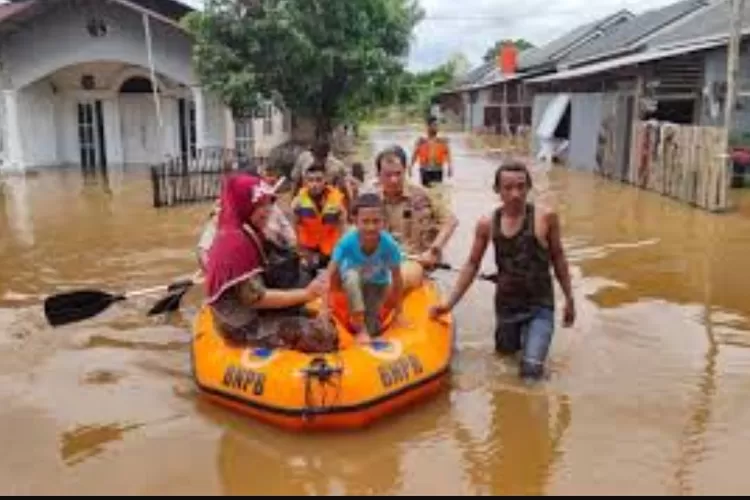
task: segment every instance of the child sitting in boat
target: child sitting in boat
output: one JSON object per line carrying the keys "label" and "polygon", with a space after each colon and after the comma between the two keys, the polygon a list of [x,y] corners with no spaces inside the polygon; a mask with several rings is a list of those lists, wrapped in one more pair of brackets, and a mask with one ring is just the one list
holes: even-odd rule
{"label": "child sitting in boat", "polygon": [[[382,311],[394,310],[396,321],[401,317],[403,282],[401,271],[402,256],[400,247],[394,238],[383,230],[385,221],[383,201],[375,194],[365,194],[358,198],[354,207],[355,228],[342,237],[334,249],[328,271],[334,293],[341,290],[346,294],[350,326],[358,343],[368,343],[372,337],[382,334],[381,315]],[[331,294],[327,294],[323,309],[323,318],[329,314]]]}

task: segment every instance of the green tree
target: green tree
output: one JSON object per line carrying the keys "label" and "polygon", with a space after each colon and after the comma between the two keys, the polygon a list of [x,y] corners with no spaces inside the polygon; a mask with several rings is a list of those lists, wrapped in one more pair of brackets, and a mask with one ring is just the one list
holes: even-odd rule
{"label": "green tree", "polygon": [[185,24],[195,41],[194,60],[197,72],[203,85],[218,95],[237,113],[252,113],[264,99],[283,105],[297,116],[314,119],[319,136],[328,135],[339,120],[357,113],[361,107],[374,106],[393,98],[395,94],[394,82],[403,71],[403,65],[410,45],[413,29],[424,15],[416,0],[207,0],[204,11],[193,13],[186,17]]}
{"label": "green tree", "polygon": [[536,48],[533,44],[528,41],[524,39],[519,39],[513,40],[505,39],[496,42],[493,46],[488,49],[483,58],[484,62],[489,62],[495,60],[502,47],[504,43],[509,42],[514,43],[518,51],[522,52],[529,49]]}

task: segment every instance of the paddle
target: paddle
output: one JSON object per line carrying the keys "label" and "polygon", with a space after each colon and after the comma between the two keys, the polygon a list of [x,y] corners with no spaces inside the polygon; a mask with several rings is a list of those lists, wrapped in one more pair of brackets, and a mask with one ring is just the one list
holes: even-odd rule
{"label": "paddle", "polygon": [[150,288],[119,294],[114,294],[98,290],[81,290],[61,293],[47,298],[44,303],[45,316],[51,326],[57,327],[91,318],[103,312],[115,303],[136,297],[149,295],[167,289],[177,290],[187,286],[188,281],[192,284],[192,280],[184,280],[169,285]]}
{"label": "paddle", "polygon": [[203,280],[199,278],[201,274],[198,270],[191,279],[175,283],[171,285],[167,288],[168,294],[157,302],[148,312],[147,317],[178,311],[180,307],[181,302],[185,294],[189,291],[191,287]]}

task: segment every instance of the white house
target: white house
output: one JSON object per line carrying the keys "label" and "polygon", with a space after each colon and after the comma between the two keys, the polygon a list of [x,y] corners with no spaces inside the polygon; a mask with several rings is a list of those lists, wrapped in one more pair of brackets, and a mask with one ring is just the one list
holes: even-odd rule
{"label": "white house", "polygon": [[191,9],[176,0],[14,0],[0,7],[0,171],[71,164],[91,169],[109,165],[153,164],[172,156],[195,154],[196,148],[224,147],[262,156],[272,147],[287,139],[289,119],[269,104],[256,119],[235,121],[227,108],[202,89],[193,70],[191,40],[177,21]]}

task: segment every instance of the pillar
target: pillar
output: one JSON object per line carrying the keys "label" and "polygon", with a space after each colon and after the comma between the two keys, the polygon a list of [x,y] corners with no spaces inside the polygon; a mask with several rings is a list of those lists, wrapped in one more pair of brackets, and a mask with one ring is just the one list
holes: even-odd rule
{"label": "pillar", "polygon": [[21,125],[19,118],[19,93],[15,90],[5,90],[3,93],[5,111],[6,144],[8,162],[11,169],[20,170],[24,169],[24,155],[22,138]]}
{"label": "pillar", "polygon": [[207,142],[207,124],[206,101],[203,88],[198,86],[192,87],[193,98],[195,105],[196,140],[196,147],[200,150],[205,149]]}

